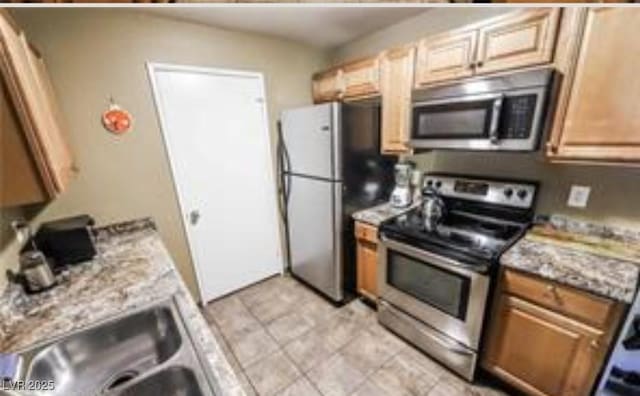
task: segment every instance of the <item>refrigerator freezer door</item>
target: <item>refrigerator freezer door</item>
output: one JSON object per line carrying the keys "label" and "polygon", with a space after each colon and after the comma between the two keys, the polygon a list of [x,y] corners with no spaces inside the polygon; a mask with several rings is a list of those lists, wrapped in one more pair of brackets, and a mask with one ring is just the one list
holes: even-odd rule
{"label": "refrigerator freezer door", "polygon": [[290,168],[286,171],[300,175],[311,176],[328,180],[341,180],[340,123],[340,103],[328,103],[283,111],[281,118],[284,144],[290,157]]}
{"label": "refrigerator freezer door", "polygon": [[343,183],[325,181],[312,178],[293,176],[291,180],[291,193],[288,208],[288,220],[291,261],[291,270],[294,275],[311,285],[333,300],[339,303],[343,298],[342,279],[343,275],[342,254],[342,207],[340,197]]}

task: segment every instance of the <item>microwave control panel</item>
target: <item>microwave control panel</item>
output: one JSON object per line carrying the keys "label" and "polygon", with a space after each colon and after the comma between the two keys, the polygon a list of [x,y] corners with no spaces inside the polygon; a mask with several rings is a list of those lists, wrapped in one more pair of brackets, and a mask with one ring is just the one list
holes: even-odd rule
{"label": "microwave control panel", "polygon": [[502,105],[501,124],[501,133],[500,137],[503,139],[528,139],[532,131],[531,130],[536,106],[537,94],[526,94],[528,95],[510,96],[505,97]]}

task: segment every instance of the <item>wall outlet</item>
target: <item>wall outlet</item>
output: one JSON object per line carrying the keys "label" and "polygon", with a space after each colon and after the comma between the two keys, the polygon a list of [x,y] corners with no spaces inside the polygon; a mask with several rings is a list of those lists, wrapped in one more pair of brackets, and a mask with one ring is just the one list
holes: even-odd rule
{"label": "wall outlet", "polygon": [[572,185],[567,203],[568,207],[585,208],[587,205],[591,189],[589,186]]}

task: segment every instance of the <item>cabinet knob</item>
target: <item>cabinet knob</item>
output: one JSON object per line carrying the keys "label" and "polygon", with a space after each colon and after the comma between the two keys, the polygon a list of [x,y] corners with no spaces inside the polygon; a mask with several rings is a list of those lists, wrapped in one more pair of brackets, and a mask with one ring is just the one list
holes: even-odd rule
{"label": "cabinet knob", "polygon": [[481,67],[483,66],[483,62],[482,61],[479,61],[476,63],[476,67]]}
{"label": "cabinet knob", "polygon": [[592,339],[594,340],[591,340],[590,345],[593,349],[599,349],[600,347],[600,341],[596,339]]}

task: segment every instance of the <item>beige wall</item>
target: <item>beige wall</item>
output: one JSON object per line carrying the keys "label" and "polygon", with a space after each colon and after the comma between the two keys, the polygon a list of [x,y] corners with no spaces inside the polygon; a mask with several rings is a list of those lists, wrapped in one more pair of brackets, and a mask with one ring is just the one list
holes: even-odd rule
{"label": "beige wall", "polygon": [[[167,159],[160,132],[145,67],[147,61],[258,71],[265,73],[271,126],[274,133],[275,120],[282,108],[310,103],[310,75],[326,66],[325,53],[288,41],[252,34],[229,31],[152,16],[138,11],[119,9],[14,9],[14,15],[29,37],[43,53],[69,127],[70,138],[81,172],[67,193],[44,207],[35,208],[34,216],[37,221],[81,213],[90,213],[101,224],[145,216],[154,217],[163,238],[192,292],[196,292],[196,282],[181,223]],[[110,94],[136,117],[133,132],[120,137],[109,134],[100,126],[100,115],[107,105]],[[11,267],[15,261],[15,243],[0,243],[4,251],[0,258],[0,267]],[[2,211],[3,218],[16,217],[16,211]],[[7,238],[9,233],[3,232],[2,237]]]}
{"label": "beige wall", "polygon": [[[548,163],[541,153],[527,154],[455,152],[439,151],[435,152],[418,154],[411,157],[423,171],[452,172],[473,175],[520,178],[541,181],[541,187],[538,204],[538,213],[559,213],[611,224],[620,224],[637,227],[640,222],[640,168],[633,169],[617,167],[566,165]],[[394,25],[360,38],[333,51],[332,58],[335,62],[370,55],[385,48],[413,41],[428,34],[437,33],[501,13],[516,10],[503,8],[471,8],[444,9],[440,8],[428,11]],[[571,184],[589,185],[593,188],[587,209],[576,209],[567,207],[566,202]]]}

